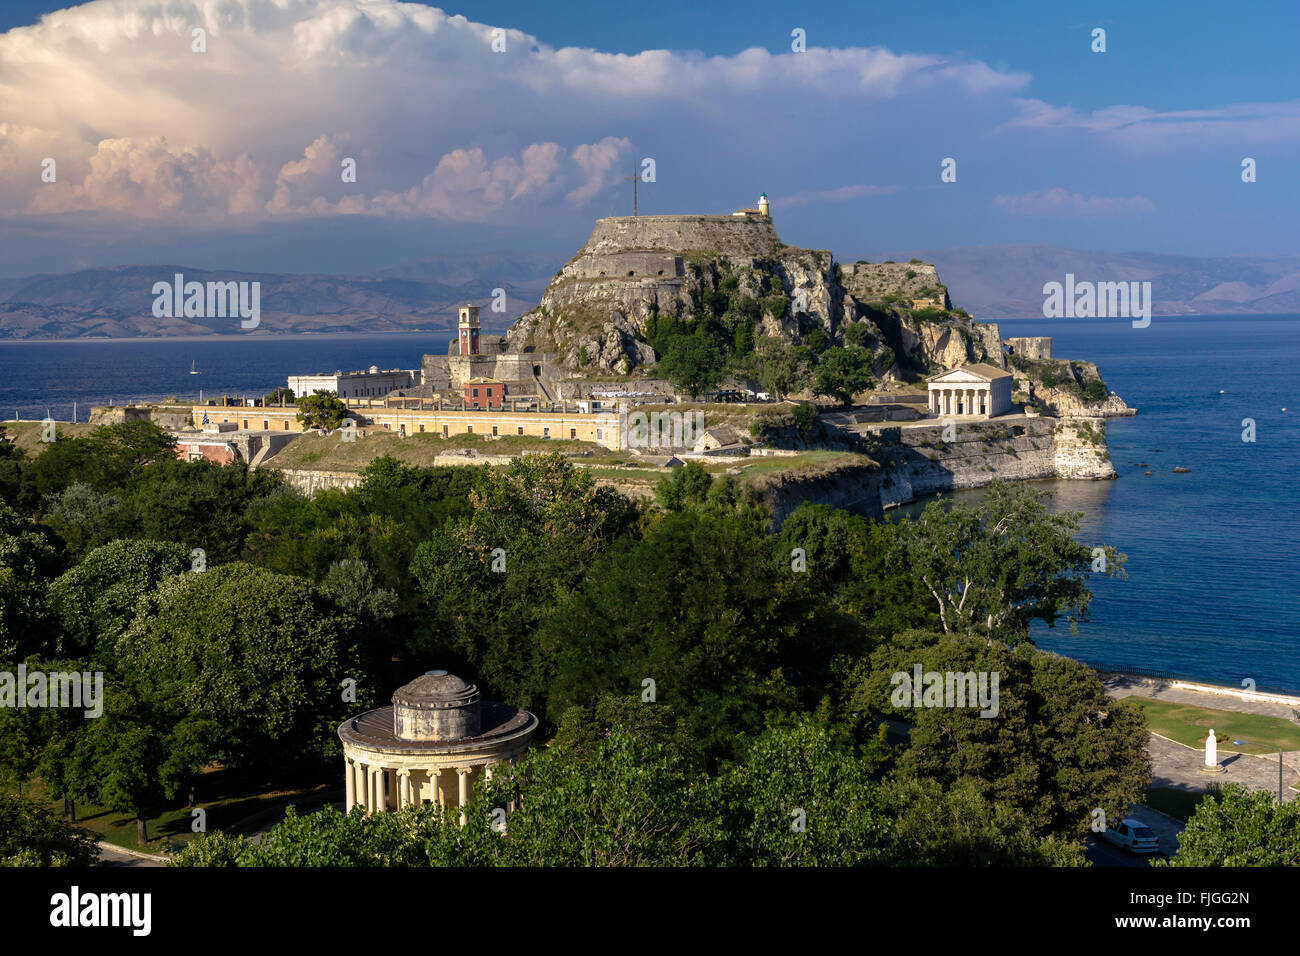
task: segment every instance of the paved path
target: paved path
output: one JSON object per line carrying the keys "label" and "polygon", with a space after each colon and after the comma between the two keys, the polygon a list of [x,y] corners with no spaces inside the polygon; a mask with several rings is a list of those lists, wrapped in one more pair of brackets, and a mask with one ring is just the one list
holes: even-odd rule
{"label": "paved path", "polygon": [[100,841],[99,845],[101,853],[100,860],[102,865],[110,867],[160,867],[165,865],[162,861],[149,855],[132,853],[111,843]]}
{"label": "paved path", "polygon": [[[1276,794],[1278,789],[1278,756],[1241,754],[1231,751],[1231,740],[1221,739],[1219,743],[1219,763],[1224,769],[1224,773],[1208,774],[1199,769],[1204,765],[1204,749],[1189,747],[1153,733],[1147,743],[1153,766],[1153,785],[1192,791],[1203,791],[1208,783],[1226,784],[1232,782]],[[1188,688],[1175,688],[1163,681],[1119,675],[1101,675],[1108,694],[1117,698],[1139,696],[1212,709],[1273,716],[1300,723],[1300,710],[1288,704],[1201,692]],[[1283,800],[1290,801],[1300,796],[1292,787],[1300,776],[1300,750],[1283,753]]]}

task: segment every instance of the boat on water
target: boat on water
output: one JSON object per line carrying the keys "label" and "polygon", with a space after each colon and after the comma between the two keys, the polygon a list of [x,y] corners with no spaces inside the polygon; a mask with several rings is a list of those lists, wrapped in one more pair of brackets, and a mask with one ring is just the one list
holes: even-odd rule
{"label": "boat on water", "polygon": [[192,360],[191,367],[189,374],[194,375],[201,374],[195,367],[196,364],[194,360]]}

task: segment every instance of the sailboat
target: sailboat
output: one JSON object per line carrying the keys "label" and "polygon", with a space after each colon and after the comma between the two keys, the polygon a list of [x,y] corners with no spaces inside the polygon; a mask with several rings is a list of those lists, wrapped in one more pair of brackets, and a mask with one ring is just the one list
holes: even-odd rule
{"label": "sailboat", "polygon": [[189,374],[193,375],[202,374],[197,371],[195,365],[195,361],[192,360],[191,367]]}

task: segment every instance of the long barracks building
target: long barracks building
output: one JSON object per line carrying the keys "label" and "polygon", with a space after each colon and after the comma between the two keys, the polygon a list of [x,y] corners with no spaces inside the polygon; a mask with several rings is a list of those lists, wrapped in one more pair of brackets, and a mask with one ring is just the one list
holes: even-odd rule
{"label": "long barracks building", "polygon": [[[470,434],[500,437],[510,435],[589,441],[617,451],[623,447],[617,410],[583,412],[562,403],[559,410],[545,411],[502,409],[454,409],[437,407],[437,403],[399,399],[386,404],[360,400],[346,401],[361,435],[372,429],[384,429],[403,436],[425,433],[447,437],[457,434]],[[297,407],[246,407],[235,405],[205,405],[192,405],[192,422],[199,429],[205,424],[234,423],[243,430],[302,432],[305,426],[297,420]]]}

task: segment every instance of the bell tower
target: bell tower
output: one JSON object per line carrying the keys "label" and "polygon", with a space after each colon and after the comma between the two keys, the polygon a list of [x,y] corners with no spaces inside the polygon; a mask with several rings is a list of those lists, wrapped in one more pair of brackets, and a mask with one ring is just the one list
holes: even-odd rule
{"label": "bell tower", "polygon": [[479,307],[471,305],[459,307],[459,355],[478,355],[480,351],[480,330]]}

